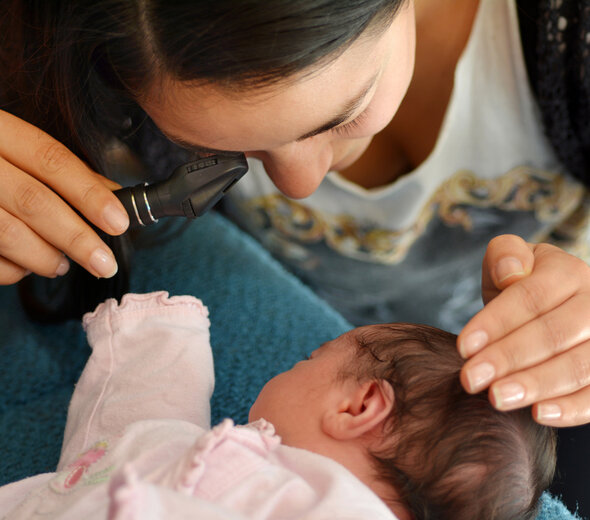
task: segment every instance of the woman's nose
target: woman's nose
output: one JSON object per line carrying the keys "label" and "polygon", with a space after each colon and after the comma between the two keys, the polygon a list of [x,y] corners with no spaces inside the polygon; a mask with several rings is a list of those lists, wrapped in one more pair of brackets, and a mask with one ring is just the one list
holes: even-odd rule
{"label": "woman's nose", "polygon": [[277,188],[288,197],[295,198],[303,198],[312,194],[320,184],[328,171],[332,163],[332,150],[329,144],[312,143],[314,137],[302,142],[295,142],[270,151],[262,151],[250,152],[245,155],[260,159],[264,164],[267,173]]}

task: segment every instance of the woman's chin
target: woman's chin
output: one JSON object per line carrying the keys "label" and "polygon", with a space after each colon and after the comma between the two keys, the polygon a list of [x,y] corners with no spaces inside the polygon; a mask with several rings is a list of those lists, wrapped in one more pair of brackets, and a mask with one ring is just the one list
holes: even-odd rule
{"label": "woman's chin", "polygon": [[362,153],[358,153],[360,154],[355,154],[354,157],[350,158],[346,158],[338,162],[331,166],[330,171],[339,171],[339,172],[344,170],[353,164],[361,157]]}
{"label": "woman's chin", "polygon": [[341,171],[347,168],[359,160],[364,153],[367,149],[370,143],[372,138],[366,138],[363,143],[356,147],[352,149],[343,157],[331,166],[330,171]]}

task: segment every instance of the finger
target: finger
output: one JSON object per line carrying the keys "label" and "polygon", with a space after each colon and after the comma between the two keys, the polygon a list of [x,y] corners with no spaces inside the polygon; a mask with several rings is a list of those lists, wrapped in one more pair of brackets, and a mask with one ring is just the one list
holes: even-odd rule
{"label": "finger", "polygon": [[590,423],[590,386],[571,394],[561,397],[539,402],[533,406],[532,411],[534,419],[538,422],[549,426],[560,427],[576,426]]}
{"label": "finger", "polygon": [[121,188],[122,186],[118,183],[99,174],[95,172],[94,171],[95,178],[100,182],[106,186],[109,191],[113,191]]}
{"label": "finger", "polygon": [[590,342],[585,342],[571,350],[534,367],[495,381],[490,387],[489,392],[490,400],[494,406],[500,410],[509,410],[526,406],[545,400],[558,398],[570,395],[590,386]]}
{"label": "finger", "polygon": [[496,408],[505,411],[533,404],[532,413],[537,422],[555,427],[580,425],[590,422],[590,341],[576,347],[576,348],[531,369],[514,374],[507,378],[494,382],[489,391],[490,400]]}
{"label": "finger", "polygon": [[491,301],[499,292],[518,280],[531,273],[534,263],[534,258],[532,246],[516,235],[500,235],[490,241],[486,250],[482,265],[482,297],[485,303]]}
{"label": "finger", "polygon": [[[493,370],[493,380],[534,366],[550,359],[565,351],[590,339],[590,324],[587,318],[578,310],[590,308],[590,295],[584,293],[568,301],[554,310],[531,321],[511,334],[491,344],[481,352],[466,362],[463,368],[467,390],[473,393],[480,391],[491,383]],[[481,368],[482,363],[487,372]],[[481,377],[487,373],[487,378]]]}
{"label": "finger", "polygon": [[535,266],[533,272],[505,289],[468,322],[457,338],[459,351],[464,358],[472,356],[488,345],[494,342],[528,322],[562,304],[580,289],[580,280],[590,279],[590,269],[587,264],[575,257],[547,244],[535,245]]}
{"label": "finger", "polygon": [[16,283],[29,274],[30,272],[21,266],[17,265],[10,261],[0,257],[0,285],[11,285]]}
{"label": "finger", "polygon": [[46,277],[54,277],[64,275],[69,269],[69,262],[60,251],[50,245],[35,233],[21,220],[0,208],[0,257],[8,264],[6,268],[7,272],[13,271],[15,277],[27,271],[31,271]]}
{"label": "finger", "polygon": [[[81,265],[95,276],[109,278],[117,272],[117,264],[111,251],[89,226],[74,212],[72,208],[51,190],[12,165],[7,163],[0,158],[0,185],[11,187],[0,192],[0,206],[12,215],[23,222],[45,241]],[[16,246],[21,247],[17,241]]]}
{"label": "finger", "polygon": [[0,140],[0,154],[11,163],[34,177],[51,188],[82,213],[85,217],[104,231],[114,235],[119,235],[125,231],[129,223],[127,214],[119,200],[97,175],[63,145],[41,130],[5,112],[0,112],[0,134],[4,136],[13,136],[13,138]]}

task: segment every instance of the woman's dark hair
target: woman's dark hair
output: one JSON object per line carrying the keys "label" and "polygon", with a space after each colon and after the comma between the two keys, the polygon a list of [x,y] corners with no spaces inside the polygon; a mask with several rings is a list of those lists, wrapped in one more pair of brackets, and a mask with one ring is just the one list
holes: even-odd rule
{"label": "woman's dark hair", "polygon": [[550,486],[556,462],[556,441],[553,429],[534,422],[529,408],[504,413],[492,408],[486,393],[470,395],[461,388],[459,376],[463,361],[456,350],[456,335],[425,325],[396,323],[361,328],[356,337],[359,347],[352,364],[343,368],[341,377],[355,377],[361,380],[386,380],[394,390],[395,404],[385,429],[394,442],[372,454],[378,477],[395,489],[400,501],[409,509],[416,519],[446,519],[531,520],[535,518],[541,493]]}
{"label": "woman's dark hair", "polygon": [[[367,30],[383,30],[407,0],[108,0],[85,1],[5,0],[0,16],[0,107],[46,131],[98,171],[107,174],[104,150],[114,137],[124,139],[133,135],[146,118],[136,102],[138,98],[163,72],[180,81],[217,84],[231,92],[254,87],[263,88],[288,80],[298,73],[313,72],[317,66],[337,56]],[[119,295],[96,292],[97,301],[88,303],[73,315],[92,309],[101,298]],[[84,275],[87,279],[83,284],[113,284]],[[109,244],[117,251],[117,240],[109,239]],[[126,284],[117,284],[123,292]]]}

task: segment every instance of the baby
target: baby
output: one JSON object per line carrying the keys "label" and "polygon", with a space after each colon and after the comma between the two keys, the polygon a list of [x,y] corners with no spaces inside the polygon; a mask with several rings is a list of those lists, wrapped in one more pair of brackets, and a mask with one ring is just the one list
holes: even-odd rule
{"label": "baby", "polygon": [[467,395],[461,388],[458,376],[462,361],[455,349],[455,336],[428,326],[404,324],[376,325],[358,328],[320,346],[308,358],[267,382],[251,408],[249,425],[235,427],[229,418],[211,430],[209,405],[214,379],[207,310],[200,301],[188,296],[170,297],[163,292],[141,295],[125,295],[120,305],[109,299],[83,320],[93,352],[76,387],[69,410],[61,457],[56,473],[42,474],[0,488],[0,517],[10,519],[56,518],[163,519],[177,518],[214,519],[313,519],[534,518],[540,493],[550,484],[555,463],[555,442],[551,430],[535,423],[527,410],[500,414],[491,407],[485,395]]}

